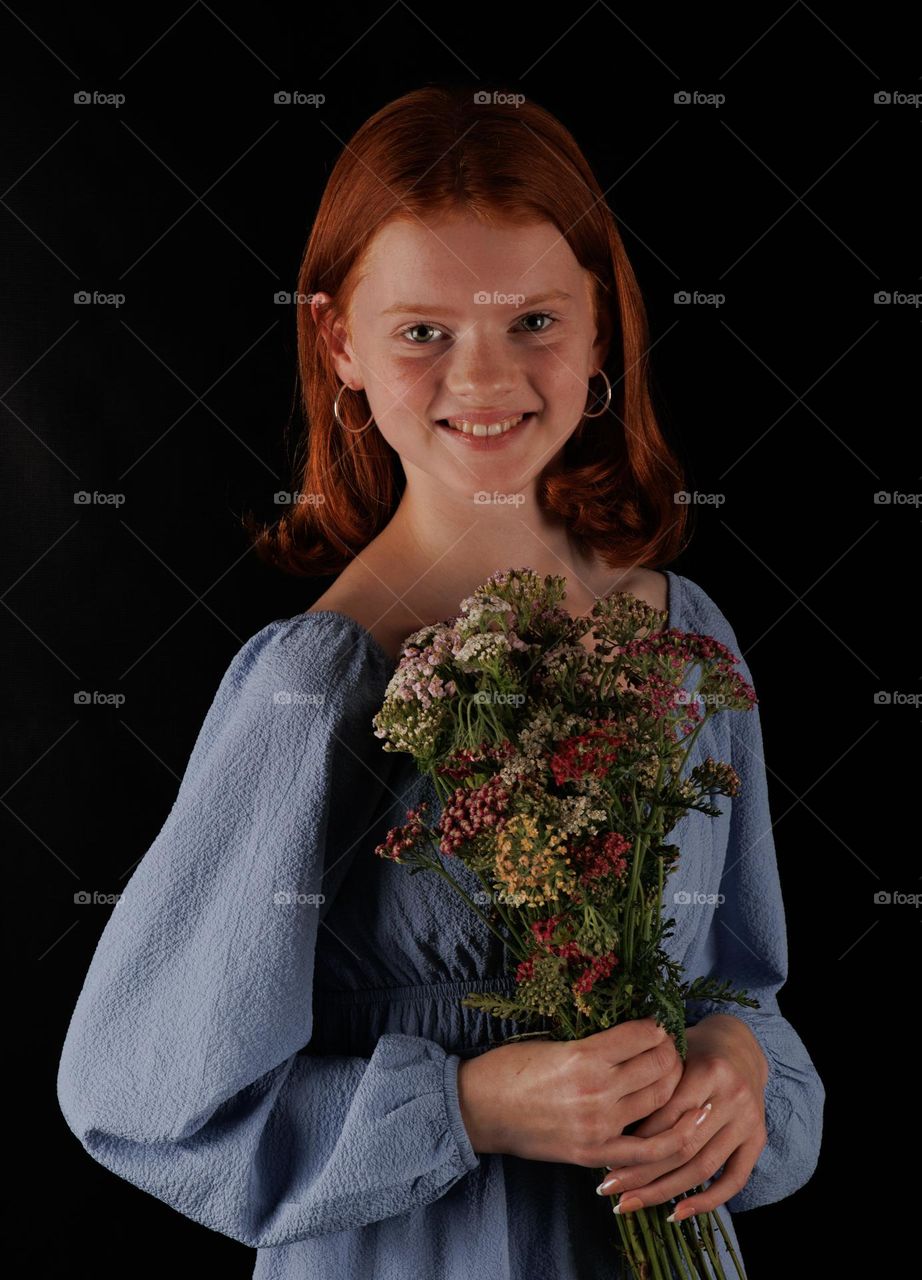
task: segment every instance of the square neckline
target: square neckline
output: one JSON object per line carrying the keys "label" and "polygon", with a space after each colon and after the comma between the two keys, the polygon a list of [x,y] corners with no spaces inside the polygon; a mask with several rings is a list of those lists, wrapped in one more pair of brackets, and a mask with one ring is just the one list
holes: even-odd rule
{"label": "square neckline", "polygon": [[[325,617],[336,618],[349,624],[369,649],[374,652],[392,673],[399,667],[400,657],[394,658],[386,651],[374,635],[356,619],[350,615],[336,610],[313,610],[309,609],[294,617],[300,620],[312,617]],[[662,570],[667,579],[666,630],[674,629],[682,605],[682,593],[681,576],[668,569]],[[598,599],[605,599],[616,593],[615,588]],[[589,614],[577,616],[588,618]]]}

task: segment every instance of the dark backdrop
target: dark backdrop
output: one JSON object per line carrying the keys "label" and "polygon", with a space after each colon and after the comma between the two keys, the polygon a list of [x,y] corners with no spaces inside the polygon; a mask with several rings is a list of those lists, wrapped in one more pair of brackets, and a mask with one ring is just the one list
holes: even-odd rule
{"label": "dark backdrop", "polygon": [[[323,7],[188,4],[71,7],[13,1],[0,9],[5,56],[2,233],[3,614],[8,752],[2,811],[10,855],[11,1089],[6,1096],[22,1140],[6,1159],[24,1194],[9,1232],[10,1249],[121,1278],[139,1249],[154,1271],[192,1257],[237,1278],[251,1275],[254,1255],[123,1182],[86,1156],[56,1109],[55,1072],[68,1019],[110,906],[76,905],[75,892],[118,893],[166,818],[199,726],[231,656],[265,622],[306,609],[325,585],[273,575],[249,550],[238,519],[245,508],[275,517],[274,492],[292,487],[284,433],[295,389],[294,309],[273,299],[290,289],[321,190],[341,145],[373,109],[432,78],[468,79],[473,89],[510,82],[561,116],[584,147],[617,216],[649,307],[658,401],[697,491],[725,499],[696,507],[696,537],[674,568],[702,585],[730,617],[759,688],[775,834],[788,914],[791,976],[780,998],[827,1084],[826,1131],[819,1171],[795,1197],[736,1218],[751,1278],[808,1274],[805,1254],[857,1275],[886,1214],[873,1275],[889,1274],[881,1258],[912,1220],[912,1183],[890,1177],[909,1116],[907,1038],[919,916],[906,904],[874,898],[918,889],[918,866],[905,860],[917,767],[907,749],[918,724],[918,647],[911,609],[918,598],[918,413],[908,394],[919,311],[905,298],[919,289],[911,180],[920,111],[897,96],[919,88],[900,6],[592,4],[554,11],[507,5]],[[120,708],[74,703],[81,689],[124,694]],[[275,92],[324,93],[322,107],[275,104]],[[124,495],[121,505],[74,502],[78,492]],[[122,303],[75,304],[78,292],[125,295]],[[725,295],[721,305],[675,302],[679,292]],[[674,101],[679,92],[725,95],[722,104]],[[121,105],[74,101],[92,93],[125,95]]]}

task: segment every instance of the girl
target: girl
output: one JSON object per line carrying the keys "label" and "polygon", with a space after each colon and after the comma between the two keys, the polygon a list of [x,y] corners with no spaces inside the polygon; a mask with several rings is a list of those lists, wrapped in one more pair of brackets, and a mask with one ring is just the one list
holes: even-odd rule
{"label": "girl", "polygon": [[758,1010],[688,1005],[688,1059],[647,1019],[571,1043],[503,1040],[520,1029],[460,1004],[467,991],[512,990],[501,945],[439,877],[410,876],[373,850],[424,799],[437,821],[438,797],[408,756],[385,753],[371,726],[407,635],[449,616],[495,570],[519,566],[565,576],[574,617],[610,591],[629,591],[667,613],[669,626],[711,635],[740,653],[731,625],[700,585],[662,566],[683,548],[682,470],[662,437],[650,402],[645,311],[613,217],[574,138],[540,106],[434,86],[401,97],[366,121],[341,155],[328,181],[299,274],[299,359],[308,432],[297,501],[274,529],[247,521],[260,554],[288,572],[335,578],[311,609],[262,627],[230,661],[196,741],[173,808],[104,929],[74,1012],[61,1057],[57,1092],[67,1123],[94,1159],[196,1221],[257,1249],[255,1277],[457,1280],[468,1277],[611,1280],[618,1267],[609,1193],[593,1194],[598,1167],[612,1166],[620,1213],[682,1197],[678,1217],[719,1207],[739,1212],[791,1195],[817,1164],[825,1092],[805,1047],[776,1001],[787,974],[785,920],[772,837],[758,709],[710,718],[693,751],[733,763],[743,787],[717,819],[690,812],[676,829],[672,954],[690,977],[715,972],[760,1001]]}

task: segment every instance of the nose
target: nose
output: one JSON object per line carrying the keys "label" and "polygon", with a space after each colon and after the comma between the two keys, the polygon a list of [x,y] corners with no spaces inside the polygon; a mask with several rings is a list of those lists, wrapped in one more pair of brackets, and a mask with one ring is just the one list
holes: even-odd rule
{"label": "nose", "polygon": [[468,401],[471,406],[493,406],[504,403],[521,380],[514,360],[504,346],[501,335],[491,334],[489,325],[474,320],[459,334],[442,366],[446,391],[460,401]]}

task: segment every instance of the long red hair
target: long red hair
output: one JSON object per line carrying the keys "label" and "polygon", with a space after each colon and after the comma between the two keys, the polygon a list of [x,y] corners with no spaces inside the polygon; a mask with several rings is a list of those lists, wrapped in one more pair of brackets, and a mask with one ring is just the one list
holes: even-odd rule
{"label": "long red hair", "polygon": [[[647,318],[642,298],[612,213],[585,158],[569,131],[549,112],[533,102],[481,101],[472,86],[430,86],[414,90],[384,106],[361,126],[339,156],[326,185],[298,273],[297,328],[300,399],[305,425],[295,460],[296,500],[275,524],[265,526],[247,513],[243,520],[259,556],[287,573],[306,576],[337,574],[386,526],[397,506],[406,481],[398,456],[374,425],[354,436],[334,421],[333,402],[341,384],[305,298],[319,291],[330,293],[341,315],[347,315],[366,247],[386,221],[463,211],[489,222],[525,224],[548,220],[560,230],[581,266],[592,274],[596,327],[610,341],[605,369],[612,384],[612,401],[604,416],[581,422],[560,454],[537,478],[537,499],[545,510],[562,518],[583,550],[594,548],[611,568],[636,564],[655,568],[674,559],[682,548],[689,507],[674,496],[685,488],[684,471],[664,439],[653,410],[649,383]],[[340,399],[339,415],[357,432],[372,416],[365,394],[351,391]]]}

